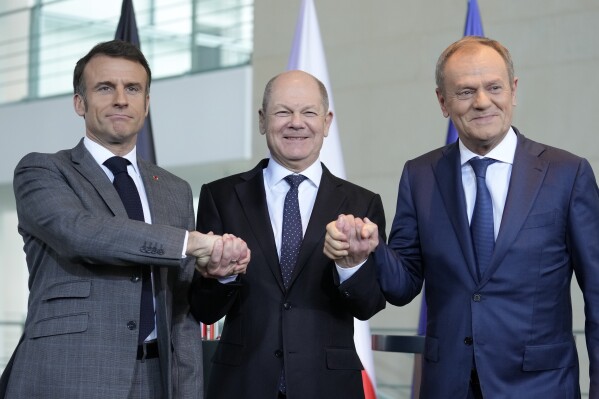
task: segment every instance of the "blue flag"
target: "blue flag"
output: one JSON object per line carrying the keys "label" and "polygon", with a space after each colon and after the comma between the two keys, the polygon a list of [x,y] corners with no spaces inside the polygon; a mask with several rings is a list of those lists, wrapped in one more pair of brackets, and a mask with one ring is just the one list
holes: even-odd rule
{"label": "blue flag", "polygon": [[[479,7],[478,8],[477,0],[469,0],[465,25],[464,32],[464,36],[484,36],[482,24]],[[453,124],[450,119],[447,134],[446,143],[448,144],[452,143],[456,141],[458,137],[457,132]]]}
{"label": "blue flag", "polygon": [[[120,18],[114,38],[129,42],[140,48],[140,43],[133,4],[132,0],[123,0],[122,5]],[[147,161],[156,164],[156,158],[154,146],[150,113],[148,112],[144,125],[137,137],[137,154]]]}

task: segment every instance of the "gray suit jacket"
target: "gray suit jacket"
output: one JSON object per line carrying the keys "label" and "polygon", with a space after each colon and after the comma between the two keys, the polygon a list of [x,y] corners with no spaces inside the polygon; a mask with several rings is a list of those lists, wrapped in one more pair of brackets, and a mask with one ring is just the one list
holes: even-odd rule
{"label": "gray suit jacket", "polygon": [[201,398],[203,390],[200,327],[189,314],[188,291],[194,268],[194,258],[181,259],[185,232],[194,228],[192,196],[189,184],[155,165],[137,159],[151,210],[153,224],[130,220],[115,189],[81,141],[74,149],[51,154],[32,153],[24,157],[15,170],[14,183],[20,233],[23,237],[29,272],[29,306],[22,339],[14,354],[12,368],[2,376],[7,398],[84,398],[89,399],[126,398],[130,389],[136,356],[141,288],[140,275],[142,267],[153,268],[160,360],[163,378],[164,398]]}

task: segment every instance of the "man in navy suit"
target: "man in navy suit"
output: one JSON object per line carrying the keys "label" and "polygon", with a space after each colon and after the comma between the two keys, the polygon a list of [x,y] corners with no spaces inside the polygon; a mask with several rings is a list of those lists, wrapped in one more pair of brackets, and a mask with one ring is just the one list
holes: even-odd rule
{"label": "man in navy suit", "polygon": [[[598,398],[599,324],[599,197],[595,177],[587,160],[558,149],[529,140],[511,125],[517,84],[509,51],[497,41],[479,37],[467,37],[447,47],[439,58],[436,71],[437,95],[443,115],[451,118],[458,131],[459,141],[406,162],[400,181],[396,213],[387,245],[371,246],[386,300],[395,305],[405,305],[417,296],[426,280],[427,323],[421,398],[510,398],[580,398],[578,357],[572,330],[571,279],[574,271],[585,299],[586,339],[590,362],[590,398]],[[475,245],[471,227],[477,204],[477,180],[470,159],[492,158],[486,172],[486,187],[492,202],[490,252],[485,262],[480,255],[485,251]],[[354,252],[355,244],[377,234],[377,227],[370,221],[345,216],[340,219],[356,227],[345,234],[340,233],[335,222],[328,224],[325,252],[331,258],[338,259]]]}

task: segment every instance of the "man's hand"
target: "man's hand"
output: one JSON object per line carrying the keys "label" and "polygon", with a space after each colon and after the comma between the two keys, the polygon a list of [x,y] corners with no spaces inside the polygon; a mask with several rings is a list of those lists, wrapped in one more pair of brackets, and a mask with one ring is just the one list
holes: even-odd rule
{"label": "man's hand", "polygon": [[335,261],[338,266],[346,268],[355,266],[365,261],[369,255],[378,245],[378,226],[372,222],[367,218],[357,218],[352,215],[340,215],[337,220],[329,223],[326,227],[325,245],[323,251],[326,256]]}
{"label": "man's hand", "polygon": [[196,268],[202,276],[209,278],[220,278],[245,273],[251,256],[251,252],[243,240],[231,234],[226,234],[219,236],[212,233],[204,234],[194,231],[189,233],[187,251],[187,255],[196,256]]}

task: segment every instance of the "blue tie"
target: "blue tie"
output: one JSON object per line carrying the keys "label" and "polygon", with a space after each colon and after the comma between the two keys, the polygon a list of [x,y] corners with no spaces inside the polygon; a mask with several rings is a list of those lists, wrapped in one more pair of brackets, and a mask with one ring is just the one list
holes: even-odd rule
{"label": "blue tie", "polygon": [[486,175],[487,167],[497,161],[489,158],[473,158],[468,161],[472,167],[476,176],[477,189],[476,192],[476,199],[470,225],[471,233],[477,260],[479,279],[483,276],[490,262],[493,253],[495,241],[494,236],[493,208],[490,194],[486,184]]}
{"label": "blue tie", "polygon": [[300,247],[303,237],[303,233],[301,217],[298,198],[298,186],[307,178],[302,175],[289,175],[284,178],[290,186],[284,202],[281,249],[280,264],[283,281],[286,289],[290,282],[292,273],[295,266]]}
{"label": "blue tie", "polygon": [[[288,288],[295,265],[303,237],[302,221],[299,207],[298,192],[298,187],[306,178],[305,176],[292,174],[284,178],[290,186],[285,198],[284,204],[281,249],[280,264],[283,281],[285,288]],[[284,394],[286,393],[286,381],[283,367],[279,382],[279,391]]]}
{"label": "blue tie", "polygon": [[[127,170],[127,166],[131,163],[126,159],[118,156],[114,156],[105,161],[104,165],[113,173],[114,177],[113,184],[122,201],[125,208],[130,219],[145,221],[144,217],[142,205],[140,197],[134,182]],[[154,328],[154,317],[153,298],[151,280],[151,274],[148,267],[142,267],[142,292],[140,304],[140,321],[138,343],[142,344]]]}

